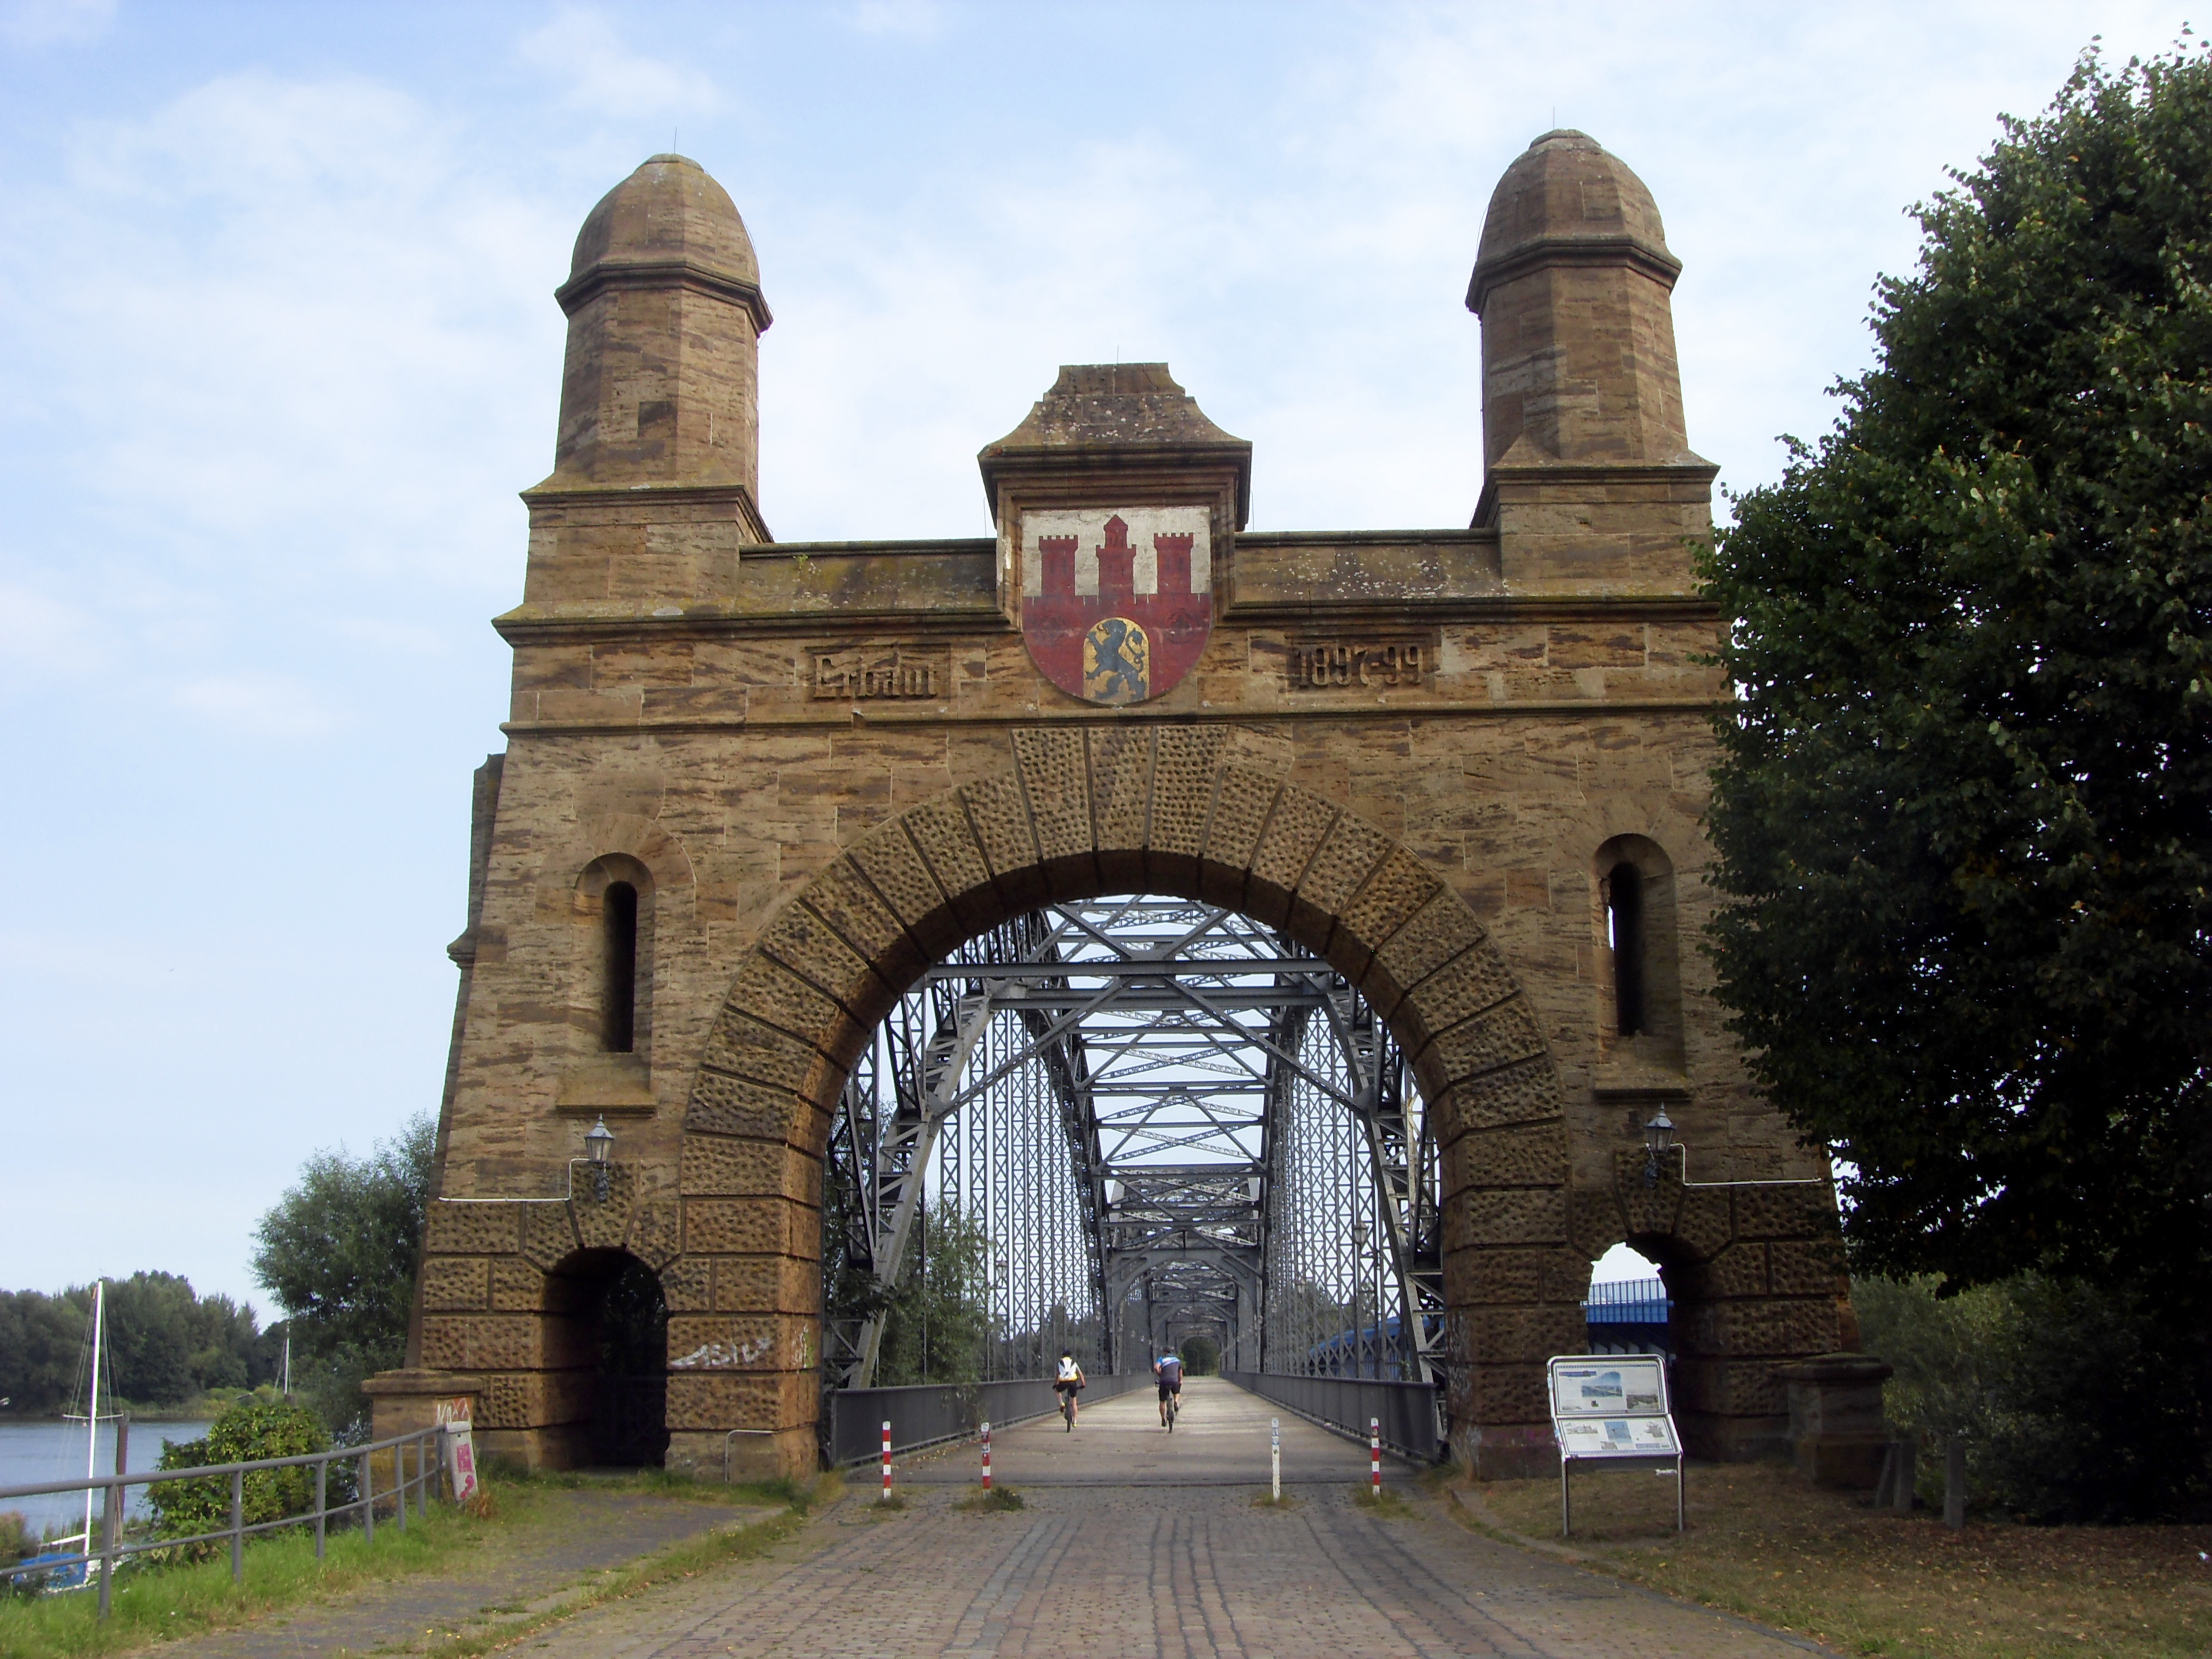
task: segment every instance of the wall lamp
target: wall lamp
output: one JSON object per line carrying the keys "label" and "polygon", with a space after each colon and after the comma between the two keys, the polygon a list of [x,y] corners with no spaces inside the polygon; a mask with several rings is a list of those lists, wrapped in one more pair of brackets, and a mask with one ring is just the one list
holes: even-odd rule
{"label": "wall lamp", "polygon": [[1662,1160],[1674,1144],[1674,1126],[1662,1107],[1644,1126],[1644,1139],[1647,1154],[1644,1181],[1648,1188],[1658,1185]]}
{"label": "wall lamp", "polygon": [[602,1115],[584,1138],[592,1175],[595,1200],[605,1202],[610,1195],[611,1170],[608,1160],[616,1136],[607,1128]]}

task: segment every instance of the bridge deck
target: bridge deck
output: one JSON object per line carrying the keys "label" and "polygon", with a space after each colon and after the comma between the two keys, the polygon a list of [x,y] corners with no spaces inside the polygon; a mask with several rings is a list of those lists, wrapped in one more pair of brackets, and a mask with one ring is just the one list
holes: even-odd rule
{"label": "bridge deck", "polygon": [[[1076,1429],[1069,1432],[1057,1415],[994,1434],[994,1480],[1016,1486],[1266,1486],[1269,1479],[1269,1422],[1281,1419],[1285,1483],[1346,1483],[1367,1477],[1366,1450],[1221,1379],[1192,1377],[1186,1383],[1183,1410],[1171,1435],[1159,1426],[1156,1389],[1149,1386],[1080,1408]],[[904,1472],[917,1485],[972,1484],[979,1474],[976,1447],[965,1444],[918,1457]],[[1386,1455],[1386,1468],[1401,1474],[1401,1467]]]}
{"label": "bridge deck", "polygon": [[1821,1649],[1467,1534],[1390,1462],[1385,1478],[1412,1502],[1380,1517],[1355,1497],[1367,1468],[1364,1449],[1284,1413],[1285,1478],[1296,1503],[1280,1510],[1255,1504],[1266,1488],[1268,1403],[1217,1379],[1193,1379],[1176,1433],[1162,1432],[1149,1395],[1128,1395],[1086,1413],[1072,1435],[1055,1419],[1007,1432],[994,1448],[997,1479],[1024,1491],[1020,1512],[959,1510],[976,1474],[972,1445],[920,1457],[902,1469],[903,1508],[884,1512],[860,1472],[845,1500],[772,1556],[598,1610],[533,1638],[529,1659],[928,1659],[1049,1656],[1054,1659],[1196,1659],[1197,1655],[1328,1659],[1510,1656],[1521,1659],[1781,1659]]}

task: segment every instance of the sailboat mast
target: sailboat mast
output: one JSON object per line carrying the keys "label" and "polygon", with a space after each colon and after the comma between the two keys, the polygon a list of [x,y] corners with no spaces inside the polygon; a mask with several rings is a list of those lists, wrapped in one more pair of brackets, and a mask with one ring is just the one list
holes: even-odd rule
{"label": "sailboat mast", "polygon": [[[96,1475],[97,1451],[98,1396],[104,1320],[104,1279],[96,1279],[88,1414],[88,1449],[87,1474],[88,1482]],[[89,1555],[92,1535],[94,1500],[92,1489],[88,1486],[85,1496],[84,1553]]]}

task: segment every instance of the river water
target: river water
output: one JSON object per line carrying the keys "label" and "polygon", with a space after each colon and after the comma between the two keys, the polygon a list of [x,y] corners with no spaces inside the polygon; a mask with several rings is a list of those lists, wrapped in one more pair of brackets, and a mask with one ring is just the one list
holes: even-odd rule
{"label": "river water", "polygon": [[[86,1465],[86,1430],[82,1422],[0,1422],[0,1487],[41,1484],[83,1477]],[[0,1499],[0,1510],[24,1514],[33,1534],[69,1534],[81,1530],[85,1521],[82,1493]],[[210,1425],[206,1421],[163,1422],[133,1423],[128,1439],[128,1468],[131,1473],[155,1468],[166,1442],[194,1440],[204,1435]],[[94,1463],[99,1474],[113,1472],[115,1425],[103,1420]],[[131,1489],[131,1515],[147,1514],[144,1487]],[[99,1500],[95,1494],[94,1516],[97,1523]]]}

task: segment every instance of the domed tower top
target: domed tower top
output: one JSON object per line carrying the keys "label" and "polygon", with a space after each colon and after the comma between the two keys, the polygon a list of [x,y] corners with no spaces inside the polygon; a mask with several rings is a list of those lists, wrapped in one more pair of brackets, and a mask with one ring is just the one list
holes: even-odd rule
{"label": "domed tower top", "polygon": [[601,199],[587,216],[575,241],[569,278],[555,296],[571,314],[600,286],[621,274],[673,267],[696,275],[705,285],[720,287],[754,313],[756,331],[765,330],[771,319],[760,294],[757,261],[749,235],[731,197],[696,161],[674,154],[654,155]]}
{"label": "domed tower top", "polygon": [[694,160],[666,154],[653,156],[598,202],[577,235],[569,278],[555,295],[570,320],[555,473],[542,489],[589,488],[597,485],[742,486],[749,538],[765,538],[757,510],[757,337],[773,320],[760,289],[757,262],[746,229],[727,192]]}
{"label": "domed tower top", "polygon": [[1628,167],[1583,132],[1562,129],[1540,136],[1505,171],[1491,198],[1467,301],[1483,321],[1485,453],[1492,467],[1520,446],[1516,462],[1668,463],[1687,452],[1668,297],[1682,265],[1668,251],[1659,212],[1649,190]]}
{"label": "domed tower top", "polygon": [[1480,315],[1486,291],[1529,263],[1577,254],[1627,258],[1670,289],[1682,266],[1668,250],[1659,212],[1648,188],[1623,162],[1581,131],[1562,129],[1541,135],[1509,167],[1491,197],[1468,303]]}

